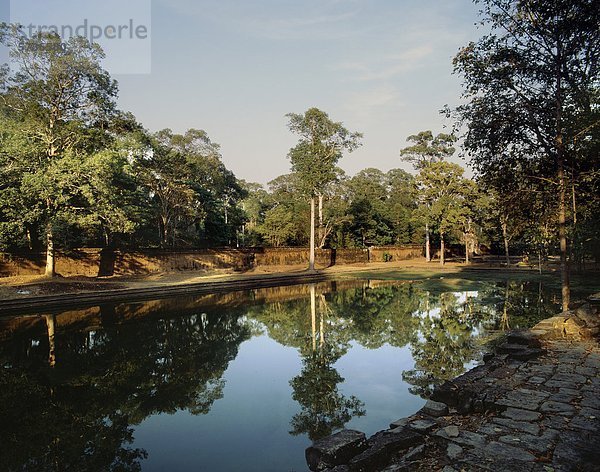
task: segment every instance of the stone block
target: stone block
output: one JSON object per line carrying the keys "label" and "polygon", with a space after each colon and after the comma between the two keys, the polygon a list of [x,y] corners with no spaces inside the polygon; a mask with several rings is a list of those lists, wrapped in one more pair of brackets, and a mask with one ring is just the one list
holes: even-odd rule
{"label": "stone block", "polygon": [[515,408],[507,408],[503,413],[502,411],[502,416],[513,420],[520,421],[535,421],[541,419],[541,414],[537,412],[526,410],[519,409]]}
{"label": "stone block", "polygon": [[540,407],[540,411],[544,413],[553,413],[568,416],[572,416],[575,412],[575,407],[567,403],[564,403],[552,401],[548,401],[543,403],[542,403]]}
{"label": "stone block", "polygon": [[434,420],[422,419],[424,420],[417,420],[410,422],[408,426],[412,429],[418,432],[422,433],[426,433],[430,431],[438,425]]}
{"label": "stone block", "polygon": [[444,403],[431,400],[428,400],[425,405],[421,410],[422,412],[434,417],[438,417],[443,416],[448,414],[448,405]]}
{"label": "stone block", "polygon": [[387,465],[395,454],[402,450],[422,443],[424,440],[423,436],[416,432],[407,428],[402,432],[393,434],[385,432],[377,433],[368,440],[368,448],[351,459],[348,465],[351,471],[369,471],[381,469]]}
{"label": "stone block", "polygon": [[368,447],[365,434],[361,432],[353,430],[342,430],[342,431],[322,439],[315,441],[312,446],[306,449],[305,455],[308,466],[313,471],[320,471],[346,463],[353,457],[363,451]]}

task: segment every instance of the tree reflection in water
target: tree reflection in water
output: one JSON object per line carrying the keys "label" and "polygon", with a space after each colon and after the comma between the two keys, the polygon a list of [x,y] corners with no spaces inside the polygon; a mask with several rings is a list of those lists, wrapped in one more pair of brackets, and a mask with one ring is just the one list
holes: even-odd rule
{"label": "tree reflection in water", "polygon": [[409,346],[415,367],[401,373],[414,395],[429,396],[435,384],[460,374],[477,353],[477,338],[486,331],[529,326],[553,313],[557,305],[540,284],[514,281],[478,283],[477,292],[451,291],[431,283],[407,283],[367,281],[326,282],[313,287],[299,286],[209,296],[210,304],[199,298],[163,300],[135,304],[107,305],[77,312],[0,321],[0,445],[0,463],[5,470],[139,470],[147,452],[133,446],[133,428],[151,415],[185,410],[197,415],[208,413],[215,402],[223,396],[224,374],[243,341],[266,334],[281,345],[297,349],[302,359],[302,370],[289,382],[301,410],[291,418],[291,434],[317,439],[345,426],[354,417],[365,415],[365,405],[354,396],[347,397],[340,392],[344,379],[334,366],[352,347],[352,341],[372,350],[387,345],[398,348]]}
{"label": "tree reflection in water", "polygon": [[[3,406],[0,415],[0,440],[3,446],[0,451],[0,462],[6,470],[139,470],[146,451],[130,447],[133,441],[131,425],[138,424],[151,414],[186,409],[193,414],[205,414],[223,394],[222,376],[228,365],[237,355],[239,345],[250,336],[249,328],[237,316],[221,315],[214,313],[146,321],[128,325],[110,325],[101,330],[78,332],[55,332],[55,323],[48,323],[48,340],[38,342],[29,338],[17,339],[2,345],[2,368],[0,372],[0,401]],[[49,349],[51,354],[49,363],[47,355]]]}
{"label": "tree reflection in water", "polygon": [[[327,310],[327,305],[324,297],[319,297],[320,305],[319,314],[320,320],[318,333],[316,329],[316,295],[315,286],[311,284],[310,295],[311,317],[311,349],[307,353],[305,349],[302,356],[303,367],[301,373],[290,381],[293,391],[293,399],[301,405],[301,411],[292,417],[290,434],[296,435],[305,434],[313,441],[329,435],[334,431],[340,429],[355,416],[365,416],[364,404],[354,396],[346,397],[339,392],[338,387],[345,380],[332,365],[348,350],[346,345],[340,346],[332,345],[327,339],[325,332],[325,317]],[[317,337],[319,340],[317,348]]]}

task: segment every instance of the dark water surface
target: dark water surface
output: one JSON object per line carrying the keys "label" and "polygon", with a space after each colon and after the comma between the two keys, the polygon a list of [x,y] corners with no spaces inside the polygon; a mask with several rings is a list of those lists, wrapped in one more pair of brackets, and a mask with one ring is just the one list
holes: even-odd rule
{"label": "dark water surface", "polygon": [[305,470],[304,449],[313,441],[345,426],[371,433],[420,408],[436,382],[459,375],[479,357],[481,340],[496,331],[529,326],[559,310],[556,289],[546,290],[542,282],[504,281],[471,282],[467,287],[446,281],[401,282],[349,280],[206,296],[194,296],[127,304],[108,304],[78,311],[0,318],[0,470],[17,470],[280,471]]}

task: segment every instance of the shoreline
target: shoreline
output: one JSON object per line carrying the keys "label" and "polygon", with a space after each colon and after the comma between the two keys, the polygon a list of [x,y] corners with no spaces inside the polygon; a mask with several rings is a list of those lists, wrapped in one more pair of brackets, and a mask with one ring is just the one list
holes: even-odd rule
{"label": "shoreline", "polygon": [[[308,283],[347,277],[358,278],[386,278],[413,274],[417,279],[441,276],[482,273],[505,274],[527,274],[539,276],[538,270],[526,267],[507,267],[476,264],[448,263],[443,267],[434,262],[430,263],[418,260],[408,260],[399,262],[339,265],[319,269],[311,273],[302,267],[294,266],[276,267],[245,272],[219,272],[205,273],[191,272],[149,274],[145,276],[94,278],[75,277],[63,278],[28,277],[0,279],[0,316],[19,313],[40,308],[51,310],[91,306],[100,303],[156,299],[185,294],[218,293],[267,287]],[[545,272],[542,276],[550,276],[555,272]]]}
{"label": "shoreline", "polygon": [[528,471],[532,472],[597,470],[600,459],[600,373],[600,297],[596,294],[570,311],[544,320],[529,330],[509,332],[503,342],[484,358],[484,363],[437,387],[424,407],[412,415],[390,423],[389,427],[367,438],[363,432],[346,429],[314,442],[306,451],[307,464],[311,470],[327,472],[382,471],[393,472],[428,471],[456,472],[460,470],[487,471]]}

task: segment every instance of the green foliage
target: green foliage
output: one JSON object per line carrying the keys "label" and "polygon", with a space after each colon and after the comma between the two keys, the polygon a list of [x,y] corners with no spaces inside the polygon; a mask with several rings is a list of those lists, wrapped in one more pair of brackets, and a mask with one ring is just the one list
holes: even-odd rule
{"label": "green foliage", "polygon": [[429,130],[420,132],[416,135],[410,135],[406,141],[414,143],[413,145],[402,149],[400,152],[402,159],[413,164],[414,168],[418,170],[432,163],[441,161],[448,157],[452,156],[455,152],[454,144],[457,139],[454,135],[441,133],[434,138],[432,131]]}
{"label": "green foliage", "polygon": [[473,181],[463,177],[464,171],[459,165],[447,162],[441,161],[432,163],[422,167],[417,177],[416,182],[422,204],[420,209],[423,219],[431,224],[442,235],[448,235],[460,228],[461,223],[464,227],[469,219],[473,217],[472,206],[476,192],[476,187]]}
{"label": "green foliage", "polygon": [[337,163],[345,151],[351,152],[357,148],[360,144],[361,133],[347,131],[341,122],[333,122],[326,113],[316,108],[311,108],[303,114],[291,113],[287,115],[289,122],[288,126],[291,131],[299,136],[299,143],[290,150],[288,156],[291,162],[293,170],[299,177],[298,188],[306,195],[311,197],[323,192],[325,186],[337,178]]}

